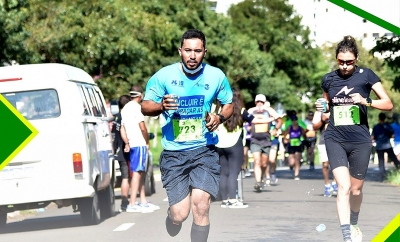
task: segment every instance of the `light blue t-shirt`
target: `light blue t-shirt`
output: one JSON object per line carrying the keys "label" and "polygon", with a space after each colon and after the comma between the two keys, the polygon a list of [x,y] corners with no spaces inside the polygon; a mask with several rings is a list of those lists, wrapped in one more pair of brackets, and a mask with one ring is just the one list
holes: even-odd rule
{"label": "light blue t-shirt", "polygon": [[209,145],[214,145],[218,143],[218,138],[216,134],[208,131],[205,125],[205,116],[206,112],[210,112],[211,106],[216,97],[222,104],[228,104],[232,102],[232,91],[227,78],[221,70],[215,67],[203,63],[203,68],[197,76],[188,78],[180,69],[180,63],[176,63],[165,67],[160,70],[151,77],[147,84],[144,100],[150,100],[160,104],[165,94],[175,94],[179,96],[179,105],[178,110],[174,110],[164,111],[161,116],[163,122],[162,133],[162,145],[165,150],[189,150]]}

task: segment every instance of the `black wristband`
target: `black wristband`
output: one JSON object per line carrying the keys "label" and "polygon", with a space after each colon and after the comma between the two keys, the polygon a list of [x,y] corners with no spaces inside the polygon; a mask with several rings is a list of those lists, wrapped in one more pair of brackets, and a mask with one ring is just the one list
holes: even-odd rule
{"label": "black wristband", "polygon": [[224,116],[220,114],[217,114],[217,116],[219,116],[220,123],[224,123],[226,120]]}

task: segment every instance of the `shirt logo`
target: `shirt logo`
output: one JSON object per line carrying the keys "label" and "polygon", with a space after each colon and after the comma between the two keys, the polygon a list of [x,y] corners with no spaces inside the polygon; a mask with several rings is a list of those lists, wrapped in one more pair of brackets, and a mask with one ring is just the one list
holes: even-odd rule
{"label": "shirt logo", "polygon": [[204,88],[207,90],[209,89],[209,84],[205,84]]}
{"label": "shirt logo", "polygon": [[347,95],[354,89],[354,87],[349,89],[347,86],[345,86],[334,96],[336,96],[343,92],[346,96]]}
{"label": "shirt logo", "polygon": [[171,83],[171,85],[183,87],[184,85],[184,81],[180,80],[179,81],[177,80],[172,80]]}

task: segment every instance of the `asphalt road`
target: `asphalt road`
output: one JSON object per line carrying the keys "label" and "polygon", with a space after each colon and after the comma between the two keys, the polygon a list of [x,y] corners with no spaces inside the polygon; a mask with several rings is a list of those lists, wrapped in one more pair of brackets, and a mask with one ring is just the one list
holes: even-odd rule
{"label": "asphalt road", "polygon": [[[300,172],[301,181],[294,181],[290,170],[285,167],[278,169],[277,174],[279,180],[278,185],[266,187],[261,193],[256,193],[253,188],[254,178],[250,177],[243,180],[244,198],[249,207],[244,209],[238,209],[220,208],[220,201],[212,202],[210,214],[211,226],[209,241],[336,241],[342,241],[336,210],[335,197],[323,197],[323,181],[320,166],[313,172],[308,171],[306,166]],[[156,193],[148,198],[162,209],[149,214],[125,213],[117,213],[115,217],[108,219],[95,226],[82,226],[79,214],[74,214],[70,207],[59,209],[54,205],[49,206],[45,211],[11,218],[6,228],[0,231],[0,241],[20,242],[33,241],[83,241],[88,242],[117,241],[121,242],[138,241],[190,241],[191,215],[187,221],[183,224],[181,232],[174,238],[169,237],[165,229],[165,220],[168,203],[164,201],[166,194],[159,180],[156,187]],[[371,241],[400,211],[400,187],[378,182],[378,174],[376,165],[370,165],[364,188],[364,201],[360,212],[359,224],[364,236],[364,241]],[[317,232],[315,227],[322,223],[326,225],[326,230],[322,232]],[[117,208],[121,197],[117,196]]]}

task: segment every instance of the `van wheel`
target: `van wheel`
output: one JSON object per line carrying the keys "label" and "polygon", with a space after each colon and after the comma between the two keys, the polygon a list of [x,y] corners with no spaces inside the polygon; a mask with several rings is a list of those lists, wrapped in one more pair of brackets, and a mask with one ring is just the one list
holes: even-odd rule
{"label": "van wheel", "polygon": [[151,178],[152,176],[151,188],[151,192],[152,194],[156,193],[155,186],[154,174],[152,174]]}
{"label": "van wheel", "polygon": [[106,189],[102,191],[99,192],[99,198],[100,212],[101,218],[105,219],[108,218],[113,217],[115,214],[115,201],[114,188],[113,190],[112,183],[114,182],[110,182],[110,183]]}
{"label": "van wheel", "polygon": [[79,202],[79,208],[81,217],[83,224],[88,225],[96,225],[100,223],[100,211],[99,204],[98,193],[96,190],[95,193],[93,197],[81,198]]}
{"label": "van wheel", "polygon": [[0,211],[0,229],[5,227],[7,223],[7,213],[3,212]]}
{"label": "van wheel", "polygon": [[152,168],[150,168],[146,174],[145,181],[145,194],[146,196],[150,196],[154,193],[152,192],[154,189],[154,178]]}

